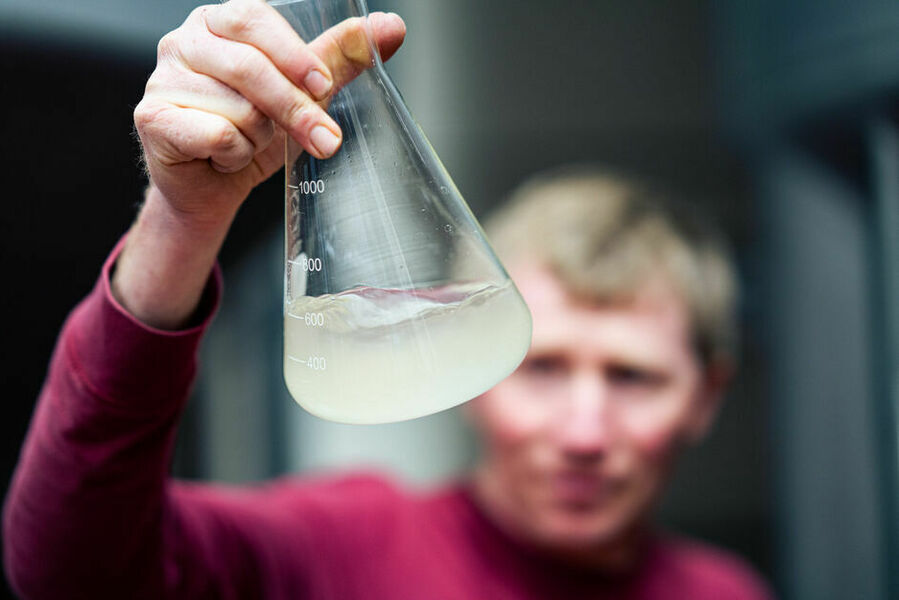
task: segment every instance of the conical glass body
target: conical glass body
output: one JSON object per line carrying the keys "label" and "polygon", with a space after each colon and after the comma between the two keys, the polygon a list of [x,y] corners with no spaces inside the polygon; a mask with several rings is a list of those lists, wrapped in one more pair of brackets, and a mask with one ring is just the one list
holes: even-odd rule
{"label": "conical glass body", "polygon": [[[404,420],[440,411],[478,396],[513,371],[524,357],[530,342],[531,317],[521,297],[485,239],[484,233],[388,76],[368,35],[373,60],[371,67],[332,97],[327,110],[343,130],[343,145],[331,159],[319,160],[288,143],[286,167],[284,341],[284,375],[290,394],[309,412],[326,419],[354,423],[374,423]],[[347,18],[367,18],[364,0],[284,0],[270,2],[307,41]]]}

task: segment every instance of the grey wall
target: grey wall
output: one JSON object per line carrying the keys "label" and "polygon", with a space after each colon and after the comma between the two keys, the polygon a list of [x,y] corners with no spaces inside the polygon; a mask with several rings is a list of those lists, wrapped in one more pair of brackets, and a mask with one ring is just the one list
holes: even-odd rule
{"label": "grey wall", "polygon": [[871,386],[868,246],[865,203],[860,191],[802,153],[786,147],[770,155],[762,173],[768,263],[771,367],[772,371],[772,412],[778,464],[778,560],[789,597],[821,600],[847,598],[885,598],[881,556],[883,528],[879,519],[876,443]]}
{"label": "grey wall", "polygon": [[194,6],[206,3],[198,0],[81,0],[74,2],[67,0],[46,0],[42,2],[33,2],[26,0],[4,0],[0,5],[0,30],[3,34],[37,38],[50,44],[85,45],[98,46],[111,53],[136,57],[144,56],[155,57],[156,42],[163,34],[179,25]]}
{"label": "grey wall", "polygon": [[512,2],[381,0],[373,4],[402,13],[409,21],[408,47],[400,51],[390,66],[407,100],[476,213],[485,211],[515,184],[538,169],[575,160],[601,160],[686,187],[692,193],[727,205],[720,212],[741,223],[734,180],[739,174],[733,160],[717,140],[706,3],[681,0],[668,2],[608,0],[556,3],[527,0]]}

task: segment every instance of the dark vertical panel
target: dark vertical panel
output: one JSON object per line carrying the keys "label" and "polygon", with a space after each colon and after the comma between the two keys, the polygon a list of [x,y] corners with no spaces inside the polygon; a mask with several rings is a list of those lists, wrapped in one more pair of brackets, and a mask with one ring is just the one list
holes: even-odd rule
{"label": "dark vertical panel", "polygon": [[0,329],[0,368],[2,372],[3,406],[0,422],[0,475],[5,493],[60,325],[76,302],[91,289],[106,255],[130,223],[145,183],[137,165],[138,149],[131,135],[131,115],[134,104],[139,100],[149,65],[118,60],[114,54],[83,54],[72,49],[50,48],[7,37],[0,44],[0,113],[2,189],[3,206],[0,212],[0,276],[3,282],[0,304],[3,320]]}
{"label": "dark vertical panel", "polygon": [[879,458],[882,506],[881,511],[884,526],[883,565],[888,577],[887,585],[891,598],[899,598],[899,131],[895,119],[882,116],[871,120],[868,127],[873,199],[870,224],[871,229],[872,327],[875,360],[872,369],[877,392],[874,405],[875,430],[879,447]]}
{"label": "dark vertical panel", "polygon": [[768,347],[772,386],[772,425],[775,441],[777,528],[780,584],[787,598],[818,600],[853,598],[879,599],[884,597],[878,495],[877,451],[872,433],[869,315],[866,214],[860,187],[849,184],[803,153],[782,147],[770,153],[760,174],[762,181],[760,200],[765,215],[764,234],[767,247],[768,289],[767,310],[769,325]]}

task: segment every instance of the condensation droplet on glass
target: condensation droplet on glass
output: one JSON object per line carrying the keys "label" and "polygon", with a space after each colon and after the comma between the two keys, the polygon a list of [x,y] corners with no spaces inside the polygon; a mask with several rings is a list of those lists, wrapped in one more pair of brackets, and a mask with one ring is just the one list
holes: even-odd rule
{"label": "condensation droplet on glass", "polygon": [[447,233],[452,233],[453,231],[453,226],[450,224],[446,224],[444,227],[444,231]]}

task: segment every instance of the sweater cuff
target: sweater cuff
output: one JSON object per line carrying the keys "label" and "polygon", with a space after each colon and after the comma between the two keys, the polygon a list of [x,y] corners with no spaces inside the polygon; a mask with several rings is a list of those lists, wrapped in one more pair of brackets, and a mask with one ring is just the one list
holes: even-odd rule
{"label": "sweater cuff", "polygon": [[111,290],[111,272],[126,240],[123,236],[103,265],[101,275],[93,290],[72,315],[66,352],[83,383],[98,397],[131,412],[168,412],[174,403],[179,406],[186,398],[196,370],[198,346],[218,307],[222,288],[221,268],[216,264],[207,282],[190,328],[173,331],[161,330],[142,323],[127,311],[113,296]]}

